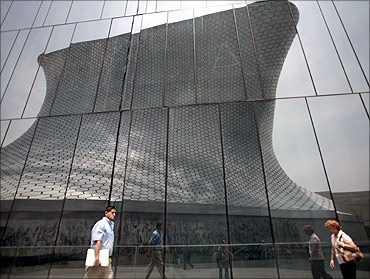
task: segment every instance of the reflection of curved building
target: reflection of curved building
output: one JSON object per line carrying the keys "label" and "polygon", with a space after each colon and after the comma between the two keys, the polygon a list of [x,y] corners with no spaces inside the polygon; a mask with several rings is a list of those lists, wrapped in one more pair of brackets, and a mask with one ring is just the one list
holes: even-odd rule
{"label": "reflection of curved building", "polygon": [[[296,32],[286,1],[257,2],[249,6],[250,19],[245,8],[235,9],[236,30],[232,10],[211,14],[194,20],[194,37],[192,20],[168,24],[166,52],[166,26],[162,25],[143,30],[140,36],[126,34],[108,39],[74,44],[69,48],[41,56],[39,60],[45,72],[47,83],[47,94],[39,116],[68,115],[61,117],[40,118],[21,138],[2,149],[2,199],[13,199],[30,143],[32,144],[17,194],[17,199],[63,199],[66,191],[67,198],[94,200],[101,199],[122,200],[123,179],[126,175],[124,194],[125,200],[140,201],[163,201],[165,179],[167,111],[157,107],[170,106],[169,119],[168,158],[168,203],[224,204],[222,142],[229,206],[266,207],[267,201],[252,102],[229,103],[224,102],[274,98],[279,75],[285,58]],[[272,148],[272,135],[274,106],[272,102],[255,102],[270,204],[272,209],[333,209],[330,201],[301,187],[289,179],[278,163]],[[117,133],[120,124],[120,134],[114,180],[111,188],[111,179]],[[125,160],[130,122],[131,127],[129,156],[125,176]],[[78,139],[67,191],[68,175],[77,135]],[[131,108],[135,110],[132,115],[124,110],[120,119],[119,109],[125,110]],[[298,18],[298,10],[291,5],[296,22]],[[97,114],[73,115],[92,112],[113,111]],[[125,74],[127,53],[129,54],[127,74]],[[195,60],[193,38],[195,38]],[[219,106],[211,103],[224,103]]]}

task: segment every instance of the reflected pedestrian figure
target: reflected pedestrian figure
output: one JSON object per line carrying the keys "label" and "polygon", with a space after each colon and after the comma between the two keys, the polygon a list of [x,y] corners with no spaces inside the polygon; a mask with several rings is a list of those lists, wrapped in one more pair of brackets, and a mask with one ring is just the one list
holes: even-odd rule
{"label": "reflected pedestrian figure", "polygon": [[322,251],[320,238],[315,234],[314,229],[311,225],[306,225],[302,227],[302,231],[304,231],[306,235],[310,237],[309,242],[308,240],[309,256],[309,260],[311,264],[311,269],[313,277],[313,279],[318,279],[325,278],[323,279],[332,278],[332,276],[325,271],[324,260],[324,256]]}
{"label": "reflected pedestrian figure", "polygon": [[148,268],[147,274],[145,278],[149,278],[153,270],[154,266],[156,266],[160,274],[161,278],[165,278],[164,274],[163,273],[163,262],[162,258],[163,240],[162,232],[163,228],[163,223],[158,223],[156,226],[156,230],[153,232],[149,241],[150,245],[151,245],[147,254],[151,256],[151,259]]}
{"label": "reflected pedestrian figure", "polygon": [[[229,251],[225,245],[221,246],[219,246],[217,250],[214,254],[214,258],[215,257],[217,262],[217,266],[219,270],[219,279],[222,279],[223,277],[222,272],[223,268],[225,271],[225,277],[223,278],[227,279],[229,278],[229,255],[232,256],[231,252]],[[223,240],[223,244],[225,244],[225,242],[227,241]]]}
{"label": "reflected pedestrian figure", "polygon": [[182,269],[186,270],[187,268],[187,263],[193,270],[194,266],[191,261],[191,249],[187,247],[185,247],[184,250],[184,268]]}

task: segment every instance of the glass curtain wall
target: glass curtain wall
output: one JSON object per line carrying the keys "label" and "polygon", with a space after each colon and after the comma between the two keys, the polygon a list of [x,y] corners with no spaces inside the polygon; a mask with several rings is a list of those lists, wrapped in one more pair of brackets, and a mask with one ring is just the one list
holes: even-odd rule
{"label": "glass curtain wall", "polygon": [[[339,266],[332,270],[329,266],[331,251],[330,234],[324,225],[327,220],[336,220],[368,256],[370,233],[369,199],[369,1],[164,1],[147,0],[103,1],[1,1],[1,224],[1,275],[5,278],[83,278],[84,263],[92,226],[103,217],[105,206],[116,206],[114,253],[112,259],[113,278],[143,278],[147,275],[149,240],[158,223],[163,223],[163,266],[158,267],[170,278],[312,278],[312,265],[309,260],[309,236],[301,228],[310,225],[320,239],[326,272],[335,278],[341,278]],[[357,278],[369,278],[369,258],[357,264]],[[160,278],[160,272],[155,268],[150,278]]]}

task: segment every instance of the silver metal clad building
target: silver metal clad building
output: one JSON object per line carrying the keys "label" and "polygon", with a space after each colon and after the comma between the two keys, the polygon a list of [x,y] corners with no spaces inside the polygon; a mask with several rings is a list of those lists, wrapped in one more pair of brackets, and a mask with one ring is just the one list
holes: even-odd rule
{"label": "silver metal clad building", "polygon": [[[306,238],[301,229],[303,225],[313,225],[321,239],[326,259],[330,258],[330,235],[323,226],[327,219],[338,219],[345,230],[367,251],[369,244],[361,214],[336,211],[335,201],[320,192],[366,191],[368,163],[365,158],[369,116],[369,87],[366,54],[352,31],[359,26],[346,15],[346,8],[362,10],[367,2],[356,1],[352,6],[330,1],[273,1],[231,2],[224,5],[203,1],[29,1],[2,1],[2,11],[1,180],[1,213],[2,273],[10,278],[25,274],[52,279],[68,272],[71,279],[80,277],[91,227],[102,215],[106,204],[115,205],[119,213],[116,223],[116,245],[114,263],[116,278],[142,278],[145,274],[147,241],[157,222],[163,222],[166,248],[165,270],[168,278],[217,278],[218,270],[211,255],[224,240],[235,254],[230,265],[232,278],[284,278],[293,272],[299,277],[310,276],[310,268],[306,258]],[[184,255],[184,247],[191,249],[198,274],[187,270],[175,259]],[[359,278],[368,276],[367,260],[357,267]],[[368,22],[368,15],[359,13],[358,23]],[[20,14],[25,16],[20,22],[10,20]],[[353,136],[341,140],[340,131]],[[354,184],[349,186],[346,177],[350,177]],[[330,120],[332,114],[339,129]]]}

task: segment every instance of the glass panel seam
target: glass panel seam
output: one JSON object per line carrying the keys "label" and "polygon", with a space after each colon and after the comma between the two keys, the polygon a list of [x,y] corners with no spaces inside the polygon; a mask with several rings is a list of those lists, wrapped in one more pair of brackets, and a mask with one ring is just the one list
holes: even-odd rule
{"label": "glass panel seam", "polygon": [[219,131],[220,135],[221,155],[222,165],[223,179],[224,191],[225,203],[226,227],[227,231],[228,245],[227,249],[228,253],[229,265],[231,278],[233,278],[232,259],[232,257],[229,252],[230,250],[231,238],[230,229],[229,212],[227,189],[226,177],[225,164],[224,147],[222,130],[222,126],[221,111],[220,105],[219,103],[217,107],[218,111]]}
{"label": "glass panel seam", "polygon": [[239,57],[241,69],[242,76],[243,80],[243,84],[245,93],[245,99],[247,100],[248,98],[247,93],[248,95],[246,84],[246,76],[245,78],[246,73],[244,69],[244,68],[241,51],[240,41],[238,29],[236,18],[236,15],[234,5],[233,8],[233,12],[234,22],[236,34],[236,38],[238,47]]}
{"label": "glass panel seam", "polygon": [[353,52],[355,56],[360,68],[365,79],[370,89],[370,87],[369,81],[364,71],[360,61],[353,45],[348,33],[346,29],[343,21],[335,4],[333,0],[332,1],[332,3],[334,7],[340,21],[344,31],[351,46]]}
{"label": "glass panel seam", "polygon": [[52,253],[48,270],[47,277],[49,279],[55,255],[59,234],[61,223],[63,215],[65,203],[67,198],[68,187],[70,182],[70,176],[72,172],[75,155],[77,147],[82,123],[84,117],[83,114],[80,118],[79,125],[76,137],[75,144],[69,169],[67,182],[65,187],[64,196],[63,200],[59,219],[58,224],[56,230],[56,234],[53,247],[52,248]]}
{"label": "glass panel seam", "polygon": [[339,219],[335,203],[333,196],[329,179],[323,157],[319,141],[314,123],[311,112],[308,102],[308,100],[309,99],[305,98],[305,101],[309,116],[311,124],[315,138],[316,144],[319,152],[320,158],[325,176],[326,180],[328,186],[331,199],[333,203],[334,210],[336,218],[338,221],[339,223]]}
{"label": "glass panel seam", "polygon": [[328,32],[331,39],[333,45],[335,49],[337,56],[339,60],[344,73],[347,81],[352,93],[354,92],[351,84],[346,71],[342,60],[340,56],[336,45],[333,38],[329,27],[327,23],[326,19],[324,15],[321,7],[318,0],[316,0],[316,2],[318,6],[323,19]]}
{"label": "glass panel seam", "polygon": [[[259,152],[261,161],[261,165],[262,171],[265,190],[266,196],[267,206],[269,219],[271,234],[273,250],[273,252],[275,263],[276,271],[279,279],[280,279],[279,265],[278,260],[276,249],[276,244],[275,240],[274,229],[272,219],[271,209],[270,205],[268,189],[266,175],[265,169],[264,160],[262,152],[262,146],[261,142],[260,135],[258,120],[256,110],[255,102],[252,102],[253,110],[253,114],[256,127],[257,138],[258,142]],[[262,101],[265,102],[267,101]]]}
{"label": "glass panel seam", "polygon": [[253,29],[251,19],[250,13],[248,5],[246,5],[246,6],[248,21],[250,29],[252,41],[254,52],[256,62],[258,73],[258,74],[261,90],[263,100],[264,98],[265,100],[265,96],[263,83],[262,79],[261,68],[259,62],[257,50],[255,41]]}
{"label": "glass panel seam", "polygon": [[298,33],[297,23],[294,18],[289,2],[287,2],[288,7],[290,11],[291,17],[296,30],[299,42],[305,61],[310,77],[312,84],[314,89],[315,95],[318,95],[317,91],[313,78],[312,74],[307,58],[303,45],[299,32]]}
{"label": "glass panel seam", "polygon": [[39,120],[37,120],[35,129],[33,132],[32,138],[30,144],[28,148],[27,153],[22,169],[17,185],[13,200],[12,201],[11,208],[10,206],[9,213],[7,219],[5,223],[5,228],[3,232],[1,237],[1,241],[3,241],[10,217],[11,214],[13,210],[16,198],[19,188],[22,177],[25,169],[28,158],[31,148],[38,126],[39,122]]}

